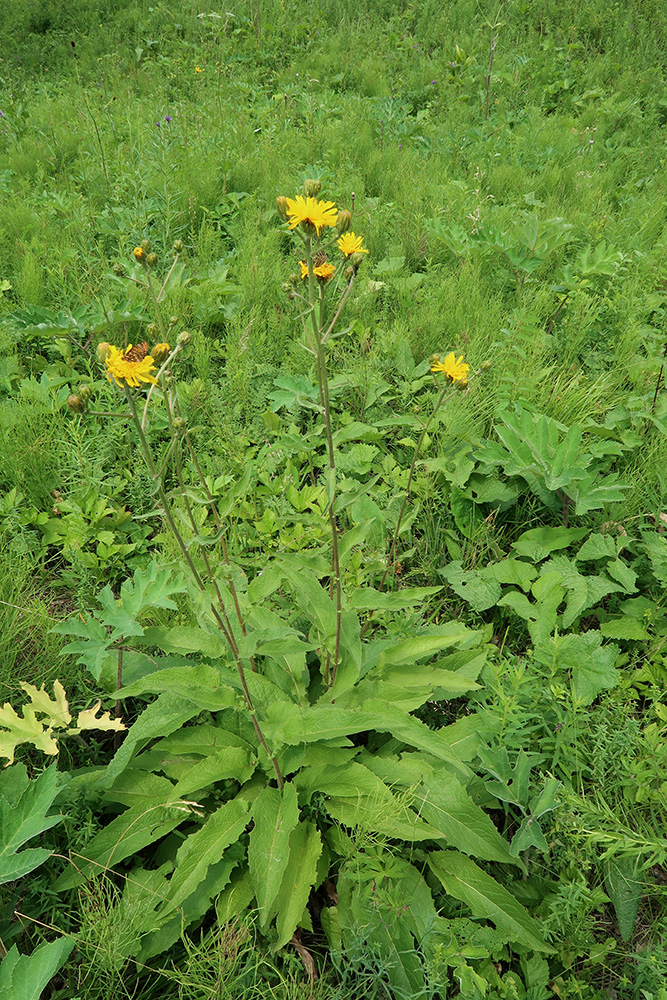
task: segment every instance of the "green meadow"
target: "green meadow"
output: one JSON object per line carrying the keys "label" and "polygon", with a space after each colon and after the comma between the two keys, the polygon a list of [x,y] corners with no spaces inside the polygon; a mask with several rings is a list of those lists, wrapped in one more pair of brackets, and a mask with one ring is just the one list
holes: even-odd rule
{"label": "green meadow", "polygon": [[184,0],[152,5],[131,0],[5,0],[0,22],[0,1000],[667,1000],[667,8],[656,0],[588,1],[233,0],[215,10]]}

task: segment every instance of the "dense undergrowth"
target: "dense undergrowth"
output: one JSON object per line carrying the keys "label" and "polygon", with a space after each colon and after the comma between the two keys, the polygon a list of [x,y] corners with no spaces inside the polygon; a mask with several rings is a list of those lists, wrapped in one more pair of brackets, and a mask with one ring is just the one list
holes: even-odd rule
{"label": "dense undergrowth", "polygon": [[[388,997],[664,1000],[667,995],[667,659],[667,392],[662,371],[667,352],[667,117],[664,4],[516,0],[502,4],[241,2],[215,12],[181,0],[167,4],[29,0],[0,8],[0,704],[0,801],[0,995],[60,998]],[[338,295],[351,285],[335,338],[301,325],[300,247],[275,209],[276,196],[294,197],[308,180],[351,216],[369,251],[350,280],[337,258]],[[177,357],[141,421],[146,387],[126,397],[99,364],[97,344],[178,343]],[[462,354],[475,376],[444,399],[430,357]],[[237,666],[253,661],[247,693]]]}

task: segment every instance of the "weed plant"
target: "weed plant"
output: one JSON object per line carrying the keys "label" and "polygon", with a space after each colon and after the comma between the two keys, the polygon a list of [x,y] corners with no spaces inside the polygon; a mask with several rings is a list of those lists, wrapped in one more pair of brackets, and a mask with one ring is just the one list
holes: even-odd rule
{"label": "weed plant", "polygon": [[[86,997],[426,997],[665,1000],[666,613],[667,303],[665,5],[513,0],[485,10],[472,3],[256,0],[209,12],[183,0],[152,7],[137,2],[28,0],[0,7],[0,692],[43,743],[11,742],[13,715],[0,707],[0,754],[16,761],[0,775],[2,815],[30,814],[33,832],[23,853],[1,841],[0,996],[27,975],[35,997]],[[333,683],[350,621],[350,594],[387,593],[377,608],[354,605],[365,642],[395,646],[457,628],[458,686],[416,704],[407,666],[383,706],[396,730],[378,729],[378,717],[325,743],[288,743],[269,703],[291,712],[280,649],[286,649],[310,712]],[[298,333],[299,257],[274,200],[306,182],[348,208],[368,250],[325,358]],[[262,671],[246,670],[279,770],[255,743],[251,721],[202,679],[233,669],[209,634],[211,592],[184,586],[176,568],[184,554],[165,512],[169,511],[198,572],[209,557],[239,644],[233,593],[263,636]],[[260,797],[267,816],[284,805],[305,855],[296,898],[281,883],[273,906],[258,888],[261,820],[245,821],[187,897],[177,895],[191,846],[218,809],[238,810]],[[163,491],[139,458],[137,427],[118,414],[121,394],[97,363],[97,344],[171,343],[184,329],[192,335],[172,365],[175,382],[153,392],[146,433]],[[523,941],[460,893],[439,855],[453,850],[478,887],[492,882],[520,906]],[[492,827],[505,846],[475,853],[473,830],[442,840],[415,837],[418,823],[436,824],[438,795]],[[454,350],[484,376],[440,407],[428,358]],[[208,785],[185,780],[214,760],[182,741],[215,725],[233,736]],[[461,754],[457,779],[413,742],[418,720]],[[333,628],[318,625],[298,575],[271,581],[289,559],[331,604]],[[320,408],[323,363],[328,371],[336,481]],[[150,240],[160,318],[133,249]],[[186,811],[140,819],[169,785]],[[363,676],[333,704],[362,711]],[[199,711],[183,721],[179,712],[196,687]],[[211,505],[224,514],[227,567]],[[422,681],[435,662],[426,654],[411,665]],[[53,769],[43,749],[53,737],[61,750]],[[363,669],[380,686],[378,653]],[[67,694],[67,723],[54,683],[59,678]],[[546,950],[524,937],[535,922]],[[104,698],[91,730],[86,710]],[[188,670],[188,688],[165,672]],[[192,451],[173,430],[182,419]]]}

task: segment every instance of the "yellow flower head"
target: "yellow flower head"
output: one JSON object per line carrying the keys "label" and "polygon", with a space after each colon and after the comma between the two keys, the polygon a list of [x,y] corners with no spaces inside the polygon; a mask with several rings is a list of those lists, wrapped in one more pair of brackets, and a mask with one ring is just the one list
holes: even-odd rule
{"label": "yellow flower head", "polygon": [[150,353],[156,363],[161,363],[169,354],[171,349],[169,344],[165,342],[160,342],[153,347]]}
{"label": "yellow flower head", "polygon": [[125,384],[134,387],[140,387],[142,383],[156,384],[156,380],[151,373],[155,368],[154,358],[149,353],[142,356],[143,352],[130,345],[124,350],[111,345],[105,362],[107,379],[114,382],[121,387]]}
{"label": "yellow flower head", "polygon": [[144,259],[146,255],[144,249],[140,246],[134,247],[133,254],[137,261],[140,261]]}
{"label": "yellow flower head", "polygon": [[346,258],[355,253],[368,253],[369,251],[363,247],[363,236],[357,236],[351,231],[344,233],[337,241],[337,245]]}
{"label": "yellow flower head", "polygon": [[201,74],[202,70],[199,66],[195,66],[195,73],[199,74],[200,72]]}
{"label": "yellow flower head", "polygon": [[469,365],[463,362],[463,354],[457,360],[454,353],[450,352],[446,357],[444,361],[434,360],[431,364],[431,372],[444,372],[447,378],[453,382],[467,384],[467,374],[470,369]]}
{"label": "yellow flower head", "polygon": [[314,228],[319,236],[321,229],[325,226],[335,227],[337,222],[337,211],[333,202],[327,201],[319,201],[315,198],[298,195],[295,199],[286,198],[287,206],[286,213],[290,229],[295,229],[299,224],[303,224],[305,228],[309,227]]}
{"label": "yellow flower head", "polygon": [[[329,281],[335,272],[335,267],[325,260],[322,264],[313,267],[313,272],[314,276],[324,282]],[[306,280],[308,277],[308,263],[302,260],[299,262],[302,280]]]}

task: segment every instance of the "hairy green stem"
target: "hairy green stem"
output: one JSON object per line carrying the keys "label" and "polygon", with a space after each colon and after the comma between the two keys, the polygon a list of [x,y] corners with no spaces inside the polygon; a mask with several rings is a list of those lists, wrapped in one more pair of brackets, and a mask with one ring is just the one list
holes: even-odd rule
{"label": "hairy green stem", "polygon": [[[441,391],[434,408],[427,421],[423,426],[415,449],[410,467],[405,493],[392,539],[387,561],[378,589],[382,593],[387,576],[395,561],[395,553],[403,517],[409,499],[413,477],[417,462],[425,436],[442,403],[449,388],[447,383]],[[371,610],[365,623],[361,630],[361,637],[365,635],[370,625],[374,612]]]}
{"label": "hairy green stem", "polygon": [[[195,582],[201,592],[206,594],[206,586],[199,573],[186,544],[174,520],[161,478],[153,459],[152,453],[137,413],[130,387],[124,386],[125,394],[133,421],[136,428],[144,457],[157,494],[161,502],[164,515],[168,525],[177,541]],[[258,739],[273,766],[279,788],[283,788],[284,782],[276,757],[269,748],[258,721],[245,676],[245,672],[233,632],[225,623],[226,614],[223,614],[212,604],[211,611],[227,642],[234,659],[246,706]]]}

